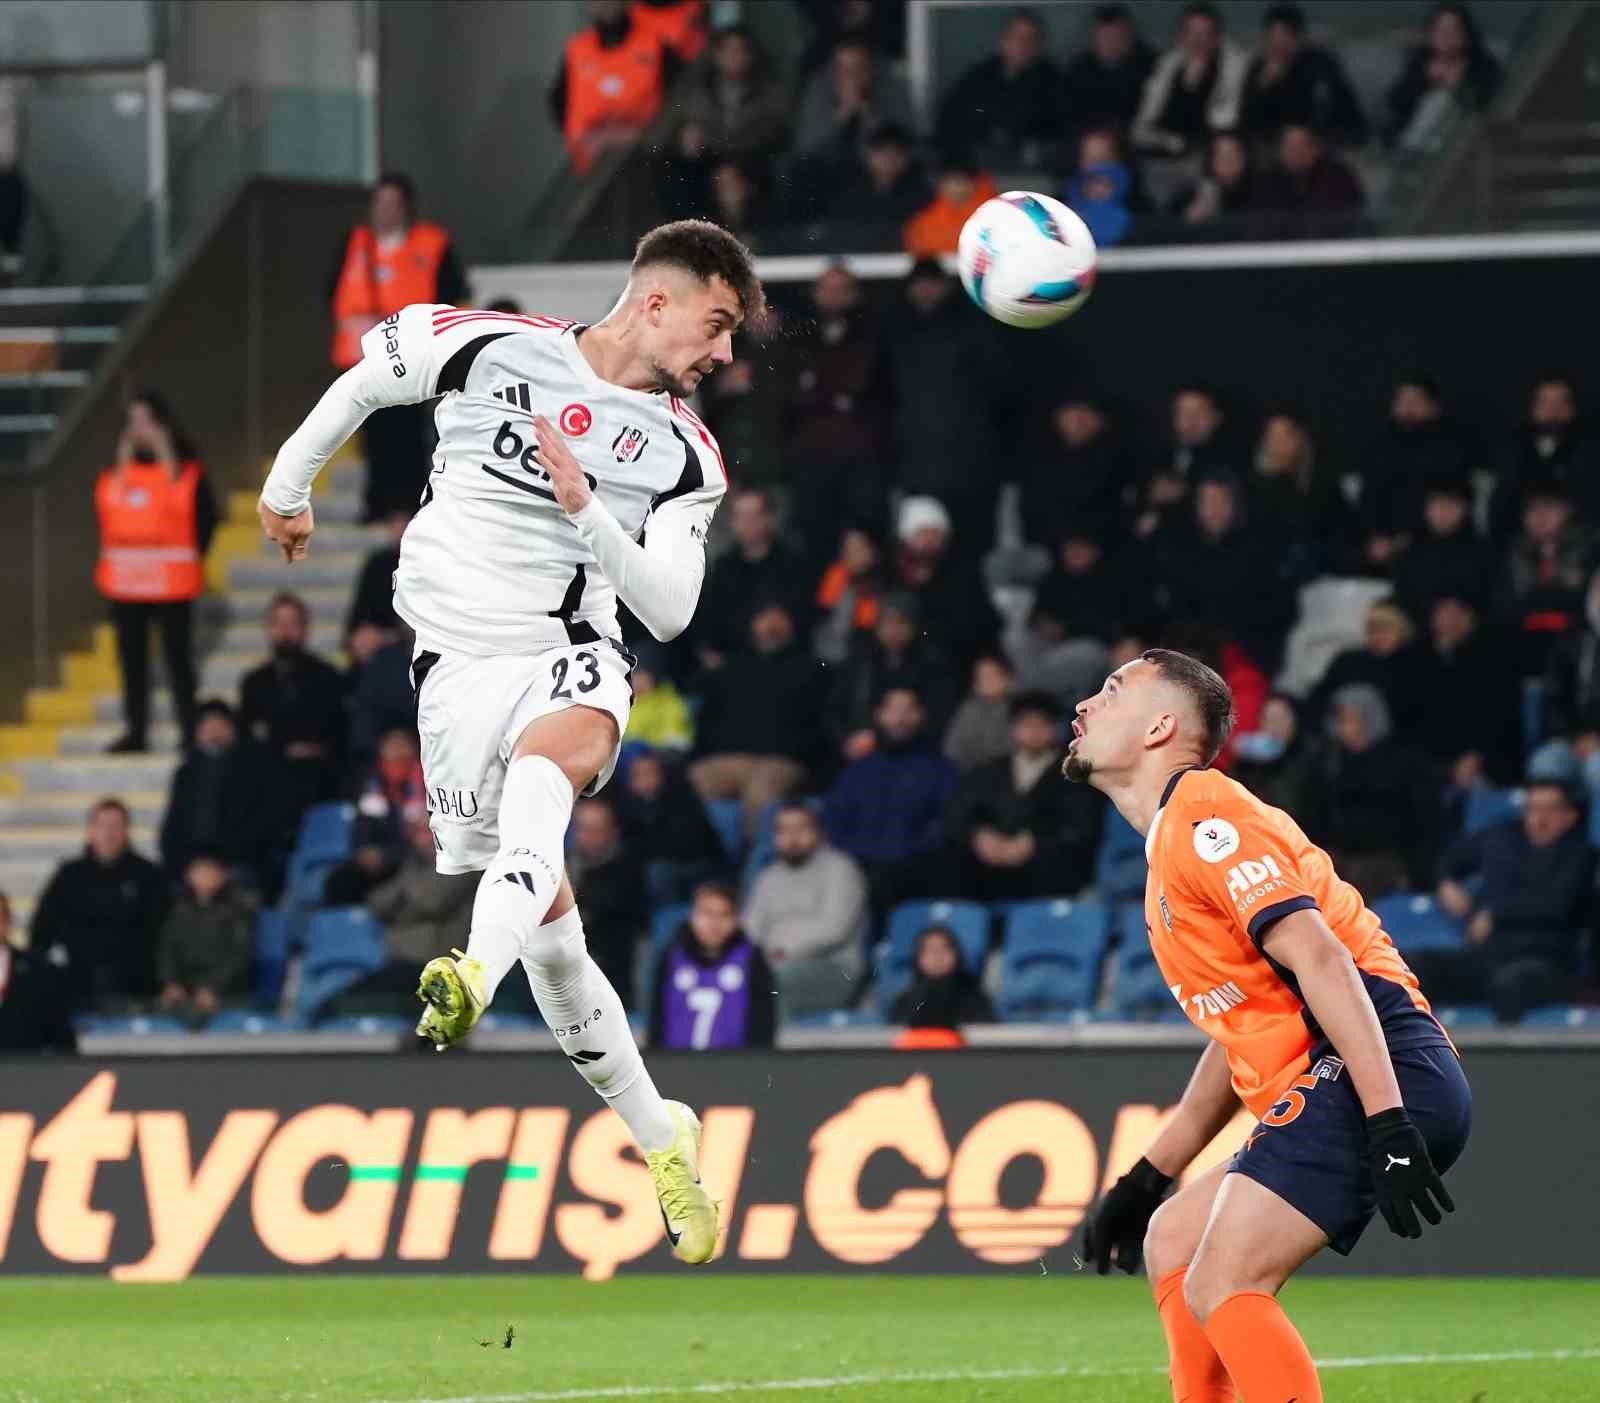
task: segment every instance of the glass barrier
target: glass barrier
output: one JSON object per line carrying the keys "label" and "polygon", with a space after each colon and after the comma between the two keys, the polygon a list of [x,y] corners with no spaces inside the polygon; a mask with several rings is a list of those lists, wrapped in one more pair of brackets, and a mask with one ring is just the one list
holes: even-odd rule
{"label": "glass barrier", "polygon": [[156,21],[153,4],[145,0],[0,0],[0,52],[7,67],[36,68],[99,64],[143,64],[155,53]]}

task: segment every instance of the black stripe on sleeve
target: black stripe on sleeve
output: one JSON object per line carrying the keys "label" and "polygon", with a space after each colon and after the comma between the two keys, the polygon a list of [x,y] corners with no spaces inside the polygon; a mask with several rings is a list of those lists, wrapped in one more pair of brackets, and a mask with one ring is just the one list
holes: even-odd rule
{"label": "black stripe on sleeve", "polygon": [[699,454],[673,423],[672,432],[685,450],[685,463],[678,482],[669,490],[656,496],[651,503],[651,511],[664,503],[701,489],[706,485],[703,468]]}
{"label": "black stripe on sleeve", "polygon": [[466,343],[454,352],[440,371],[434,391],[437,396],[454,391],[463,391],[468,374],[475,360],[488,344],[512,333],[501,332],[483,335]]}

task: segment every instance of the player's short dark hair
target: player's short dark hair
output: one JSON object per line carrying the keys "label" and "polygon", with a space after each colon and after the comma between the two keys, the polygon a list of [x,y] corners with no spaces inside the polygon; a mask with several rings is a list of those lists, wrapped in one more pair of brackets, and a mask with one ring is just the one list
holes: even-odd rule
{"label": "player's short dark hair", "polygon": [[1008,708],[1008,718],[1013,721],[1025,715],[1040,715],[1055,723],[1061,719],[1063,712],[1062,704],[1053,694],[1040,690],[1023,691],[1011,699]]}
{"label": "player's short dark hair", "polygon": [[691,894],[691,905],[703,897],[709,897],[722,900],[738,911],[738,894],[736,888],[729,882],[714,879],[699,882],[693,888]]}
{"label": "player's short dark hair", "polygon": [[108,796],[102,798],[92,805],[88,813],[88,818],[92,820],[102,812],[113,811],[120,814],[125,824],[130,822],[130,812],[127,805],[120,799]]}
{"label": "player's short dark hair", "polygon": [[1183,690],[1193,702],[1201,723],[1202,763],[1210,765],[1225,744],[1234,726],[1235,716],[1231,690],[1223,677],[1210,666],[1187,654],[1164,648],[1151,648],[1141,654],[1142,660],[1154,666],[1162,678]]}
{"label": "player's short dark hair", "polygon": [[708,286],[715,278],[721,278],[734,292],[746,317],[753,315],[764,305],[764,295],[753,265],[753,257],[748,247],[730,232],[707,220],[685,219],[661,225],[645,234],[637,245],[631,267],[634,274],[649,266],[665,264],[683,269]]}

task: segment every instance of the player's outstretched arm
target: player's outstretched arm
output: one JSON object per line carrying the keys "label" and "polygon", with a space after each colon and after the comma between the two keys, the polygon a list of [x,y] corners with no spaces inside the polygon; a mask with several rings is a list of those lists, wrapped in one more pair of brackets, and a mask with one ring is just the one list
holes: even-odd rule
{"label": "player's outstretched arm", "polygon": [[1150,1221],[1172,1183],[1228,1123],[1238,1106],[1223,1048],[1214,1042],[1202,1053],[1177,1108],[1143,1158],[1114,1184],[1085,1219],[1084,1258],[1102,1275],[1109,1273],[1114,1257],[1118,1268],[1130,1274],[1140,1269],[1143,1240]]}
{"label": "player's outstretched arm", "polygon": [[1379,1206],[1391,1230],[1404,1238],[1422,1235],[1418,1214],[1435,1226],[1455,1207],[1428,1155],[1426,1144],[1404,1108],[1382,1026],[1350,954],[1314,908],[1289,913],[1271,927],[1263,939],[1262,950],[1294,973],[1306,1004],[1345,1065],[1367,1117],[1368,1142]]}

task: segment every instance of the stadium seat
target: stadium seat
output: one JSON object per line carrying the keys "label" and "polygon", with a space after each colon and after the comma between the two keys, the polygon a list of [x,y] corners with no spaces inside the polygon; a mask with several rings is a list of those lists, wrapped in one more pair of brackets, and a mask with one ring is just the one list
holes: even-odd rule
{"label": "stadium seat", "polygon": [[742,878],[743,888],[747,891],[760,872],[776,860],[775,839],[775,818],[782,801],[775,801],[763,806],[757,815],[755,828],[745,861]]}
{"label": "stadium seat", "polygon": [[1109,902],[1142,899],[1147,870],[1143,839],[1115,809],[1108,806],[1105,825],[1095,861],[1095,886],[1102,898]]}
{"label": "stadium seat", "polygon": [[515,1012],[500,1013],[491,1009],[483,1014],[477,1025],[477,1029],[490,1032],[499,1031],[516,1031],[541,1030],[546,1026],[532,1015]]}
{"label": "stadium seat", "polygon": [[381,924],[361,907],[345,907],[317,911],[306,921],[306,951],[295,1014],[309,1021],[327,1001],[385,963],[384,933]]}
{"label": "stadium seat", "polygon": [[688,916],[690,908],[687,902],[658,908],[652,917],[650,931],[650,961],[652,966],[663,950],[669,945]]}
{"label": "stadium seat", "polygon": [[187,1031],[185,1025],[176,1019],[162,1015],[98,1015],[88,1014],[75,1017],[72,1024],[79,1035],[137,1036],[182,1034]]}
{"label": "stadium seat", "polygon": [[803,1028],[880,1027],[885,1025],[882,1015],[876,1009],[843,1009],[811,1014],[788,1020],[788,1026]]}
{"label": "stadium seat", "polygon": [[1600,1029],[1600,1008],[1574,1005],[1557,1005],[1534,1010],[1527,1015],[1519,1026],[1534,1028],[1592,1029]]}
{"label": "stadium seat", "polygon": [[982,972],[989,941],[990,914],[987,908],[979,903],[963,901],[914,901],[900,904],[893,909],[887,922],[886,939],[890,961],[910,965],[917,938],[929,925],[943,925],[950,929],[960,949],[963,963],[975,975]]}
{"label": "stadium seat", "polygon": [[318,1025],[319,1031],[348,1034],[399,1036],[413,1032],[415,1021],[398,1015],[364,1014],[342,1016],[328,1020]]}
{"label": "stadium seat", "polygon": [[1109,933],[1107,910],[1099,900],[1062,900],[1019,903],[1011,908],[1006,923],[999,1004],[1002,1016],[1009,1020],[1026,1019],[1052,1013],[1086,1009],[1092,1004]]}
{"label": "stadium seat", "polygon": [[1469,836],[1500,824],[1520,818],[1525,795],[1522,791],[1481,786],[1468,790],[1463,810],[1463,830]]}
{"label": "stadium seat", "polygon": [[237,1035],[242,1034],[266,1036],[304,1031],[303,1025],[293,1018],[286,1018],[268,1013],[234,1009],[221,1012],[208,1023],[202,1031],[207,1034],[220,1034]]}
{"label": "stadium seat", "polygon": [[276,1005],[282,987],[290,952],[290,923],[287,913],[281,909],[264,909],[258,913],[255,936],[254,969],[252,983],[255,1000],[261,1008],[270,1008]]}
{"label": "stadium seat", "polygon": [[1542,739],[1544,699],[1544,683],[1542,678],[1525,678],[1522,683],[1521,698],[1521,713],[1525,754],[1531,755]]}
{"label": "stadium seat", "polygon": [[1117,943],[1113,991],[1115,1009],[1122,1017],[1160,1017],[1167,1013],[1183,1014],[1175,1004],[1173,994],[1155,961],[1150,947],[1142,902],[1126,901],[1117,904],[1112,911],[1111,929]]}
{"label": "stadium seat", "polygon": [[1424,894],[1398,893],[1376,900],[1371,907],[1402,954],[1410,954],[1425,950],[1458,948],[1464,941],[1461,924],[1437,906],[1433,898]]}
{"label": "stadium seat", "polygon": [[731,799],[714,799],[706,802],[704,807],[713,828],[716,832],[730,861],[737,864],[740,860],[744,850],[742,807],[740,801]]}
{"label": "stadium seat", "polygon": [[291,881],[300,870],[337,863],[349,857],[354,818],[354,807],[346,803],[320,803],[309,808],[303,817],[290,862]]}
{"label": "stadium seat", "polygon": [[1460,1005],[1462,1006],[1435,1008],[1434,1011],[1441,1024],[1447,1028],[1459,1028],[1493,1026],[1495,1021],[1492,1011],[1487,1005]]}

